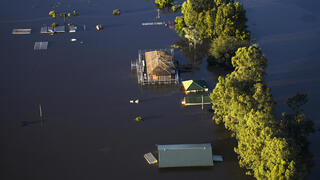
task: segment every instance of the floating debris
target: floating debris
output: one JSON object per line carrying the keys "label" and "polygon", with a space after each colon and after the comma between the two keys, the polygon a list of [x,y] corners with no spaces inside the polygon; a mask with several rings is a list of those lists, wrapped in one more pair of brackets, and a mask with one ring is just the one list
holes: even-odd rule
{"label": "floating debris", "polygon": [[148,154],[147,152],[144,156],[145,160],[149,163],[147,164],[154,164],[158,163],[158,161],[150,151]]}
{"label": "floating debris", "polygon": [[31,29],[13,29],[12,32],[12,34],[31,34]]}
{"label": "floating debris", "polygon": [[96,29],[99,31],[103,29],[103,26],[101,24],[97,24],[99,25],[96,25]]}
{"label": "floating debris", "polygon": [[77,41],[77,39],[72,39],[69,41],[73,42]]}
{"label": "floating debris", "polygon": [[73,25],[68,25],[69,27],[69,33],[75,33],[77,29],[77,27]]}
{"label": "floating debris", "polygon": [[34,46],[34,50],[47,50],[48,44],[48,42],[35,42]]}
{"label": "floating debris", "polygon": [[114,9],[112,13],[113,15],[118,16],[122,13],[121,12],[120,9]]}
{"label": "floating debris", "polygon": [[135,99],[137,100],[131,100],[129,101],[132,105],[134,103],[139,104],[139,99]]}
{"label": "floating debris", "polygon": [[139,116],[135,118],[135,121],[138,122],[142,122],[143,120],[144,119],[140,116]]}

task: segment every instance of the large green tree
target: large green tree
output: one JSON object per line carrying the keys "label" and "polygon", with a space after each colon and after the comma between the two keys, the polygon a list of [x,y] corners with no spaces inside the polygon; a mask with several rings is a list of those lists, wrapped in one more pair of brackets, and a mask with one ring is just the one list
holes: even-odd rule
{"label": "large green tree", "polygon": [[231,59],[235,54],[238,48],[248,46],[249,44],[249,40],[244,40],[231,36],[219,36],[219,37],[212,40],[211,43],[208,53],[208,62],[212,64],[220,64],[224,65],[228,67],[232,67]]}
{"label": "large green tree", "polygon": [[218,123],[224,123],[225,127],[232,131],[233,135],[237,140],[238,144],[235,150],[239,157],[240,166],[252,168],[252,172],[248,170],[248,174],[252,174],[258,179],[293,179],[299,173],[297,167],[298,167],[294,152],[280,127],[280,121],[275,117],[274,108],[275,103],[270,90],[265,84],[263,80],[267,63],[266,59],[261,51],[256,45],[252,46],[239,48],[232,60],[232,64],[235,70],[225,77],[219,77],[219,81],[210,96],[213,104],[213,108],[215,112],[213,118]]}

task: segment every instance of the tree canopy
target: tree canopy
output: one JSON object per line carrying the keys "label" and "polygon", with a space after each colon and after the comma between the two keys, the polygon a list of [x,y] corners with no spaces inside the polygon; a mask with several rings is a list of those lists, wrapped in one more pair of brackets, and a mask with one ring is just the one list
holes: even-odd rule
{"label": "tree canopy", "polygon": [[183,3],[181,11],[183,15],[176,17],[176,31],[180,36],[185,35],[183,36],[189,40],[199,38],[197,37],[191,39],[190,34],[185,33],[184,28],[192,29],[198,33],[192,33],[201,39],[211,39],[212,41],[209,51],[209,56],[208,61],[212,64],[213,62],[231,67],[231,58],[239,47],[247,46],[249,43],[250,34],[247,29],[246,22],[245,11],[242,5],[238,2],[226,0],[188,0]]}
{"label": "tree canopy", "polygon": [[312,130],[312,121],[306,120],[305,116],[301,114],[302,110],[298,109],[306,102],[306,96],[301,94],[289,99],[288,104],[295,113],[291,115],[284,113],[283,120],[278,119],[274,112],[275,103],[272,97],[271,91],[264,82],[264,77],[267,61],[260,49],[255,45],[239,48],[232,59],[232,64],[234,71],[224,77],[219,77],[219,81],[210,96],[212,100],[214,114],[213,119],[218,123],[223,123],[226,128],[232,132],[238,143],[234,151],[238,154],[240,167],[251,167],[253,171],[248,171],[248,174],[253,174],[256,179],[299,179],[305,177],[307,171],[306,162],[303,162],[301,156],[305,151],[307,142],[306,138]]}
{"label": "tree canopy", "polygon": [[174,1],[175,0],[155,0],[155,4],[160,8],[171,7],[173,5]]}

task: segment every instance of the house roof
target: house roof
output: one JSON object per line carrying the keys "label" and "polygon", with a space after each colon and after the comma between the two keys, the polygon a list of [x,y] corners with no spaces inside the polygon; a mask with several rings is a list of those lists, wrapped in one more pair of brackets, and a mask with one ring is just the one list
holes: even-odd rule
{"label": "house roof", "polygon": [[202,99],[204,104],[208,104],[212,102],[211,101],[209,94],[189,94],[191,95],[187,95],[185,98],[185,103],[188,104],[200,104],[202,103]]}
{"label": "house roof", "polygon": [[212,144],[207,143],[209,144],[189,144],[167,145],[158,145],[158,150],[159,168],[176,167],[183,167],[204,166],[213,166],[212,150],[211,145]]}
{"label": "house roof", "polygon": [[186,80],[188,81],[183,81],[182,84],[186,92],[187,91],[193,91],[191,90],[201,91],[206,90],[204,89],[208,88],[207,83],[203,80]]}
{"label": "house roof", "polygon": [[148,74],[151,75],[164,76],[171,75],[171,71],[174,67],[173,61],[173,57],[169,55],[168,54],[166,51],[160,50],[162,51],[153,51],[145,52],[145,56],[147,71]]}

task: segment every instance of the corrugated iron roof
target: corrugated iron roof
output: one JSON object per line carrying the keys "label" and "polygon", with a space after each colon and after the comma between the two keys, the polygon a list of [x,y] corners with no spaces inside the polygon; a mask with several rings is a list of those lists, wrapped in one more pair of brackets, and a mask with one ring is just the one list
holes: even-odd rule
{"label": "corrugated iron roof", "polygon": [[203,80],[186,80],[188,81],[183,81],[182,83],[185,90],[186,91],[203,91],[208,88],[207,83]]}
{"label": "corrugated iron roof", "polygon": [[176,167],[184,167],[205,166],[213,166],[212,150],[211,145],[212,144],[207,143],[209,144],[189,144],[167,145],[158,145],[158,152],[159,168]]}

